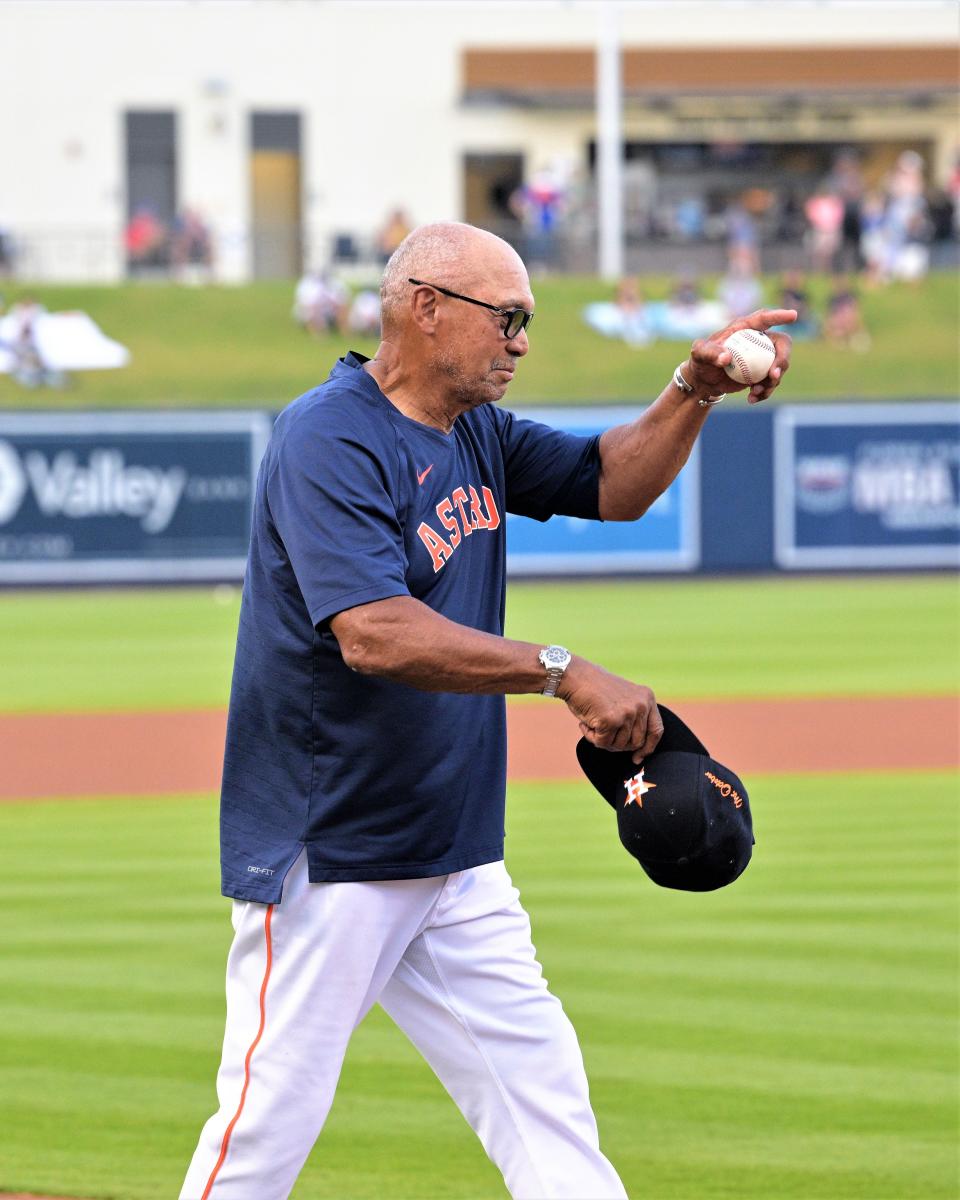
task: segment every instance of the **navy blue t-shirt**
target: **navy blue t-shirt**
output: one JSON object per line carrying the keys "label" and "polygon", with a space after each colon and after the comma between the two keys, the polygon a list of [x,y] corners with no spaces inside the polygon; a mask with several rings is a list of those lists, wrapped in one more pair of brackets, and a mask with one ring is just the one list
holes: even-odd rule
{"label": "navy blue t-shirt", "polygon": [[236,898],[277,903],[285,873],[306,845],[310,881],[379,880],[436,876],[497,860],[503,857],[506,740],[504,696],[429,692],[348,669],[329,626],[330,617],[352,607],[395,596],[412,596],[457,623],[502,636],[505,598],[505,521],[507,511],[544,520],[555,513],[598,518],[599,439],[569,435],[488,405],[459,417],[449,435],[410,419],[393,406],[363,367],[363,356],[351,354],[336,363],[326,383],[295,400],[279,417],[259,471],[230,702],[221,802],[222,892]]}

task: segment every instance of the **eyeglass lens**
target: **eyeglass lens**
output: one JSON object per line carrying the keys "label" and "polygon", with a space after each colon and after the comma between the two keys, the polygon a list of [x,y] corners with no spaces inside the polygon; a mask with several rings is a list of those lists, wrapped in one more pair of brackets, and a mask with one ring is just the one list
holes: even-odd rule
{"label": "eyeglass lens", "polygon": [[522,330],[526,328],[532,318],[532,314],[520,309],[514,309],[509,311],[506,324],[504,328],[504,333],[508,340],[516,337]]}

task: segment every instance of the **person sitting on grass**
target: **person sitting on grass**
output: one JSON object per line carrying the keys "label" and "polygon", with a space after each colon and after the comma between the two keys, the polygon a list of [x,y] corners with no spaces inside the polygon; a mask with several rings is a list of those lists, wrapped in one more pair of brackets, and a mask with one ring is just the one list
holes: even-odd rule
{"label": "person sitting on grass", "polygon": [[788,327],[791,338],[802,340],[816,338],[820,332],[820,323],[813,310],[803,273],[798,270],[791,270],[785,273],[778,303],[780,307],[794,309],[798,314],[796,322]]}
{"label": "person sitting on grass", "polygon": [[871,339],[864,320],[858,295],[846,275],[836,276],[833,289],[827,303],[827,312],[823,327],[824,338],[831,344],[863,353],[870,349]]}
{"label": "person sitting on grass", "polygon": [[621,339],[629,345],[636,347],[648,345],[654,338],[647,308],[635,277],[626,277],[618,284],[614,302],[595,302],[585,308],[582,316],[588,325],[604,336]]}

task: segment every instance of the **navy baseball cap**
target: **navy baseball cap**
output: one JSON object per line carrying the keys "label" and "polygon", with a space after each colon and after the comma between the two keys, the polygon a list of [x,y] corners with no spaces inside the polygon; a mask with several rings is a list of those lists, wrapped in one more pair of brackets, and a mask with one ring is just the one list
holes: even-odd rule
{"label": "navy baseball cap", "polygon": [[710,891],[726,886],[739,877],[750,862],[754,840],[747,790],[734,772],[712,758],[703,744],[675,713],[658,704],[665,731],[655,750],[638,767],[630,752],[604,751],[581,737],[576,750],[579,764],[592,784],[616,811],[620,841],[653,881],[663,887],[689,891]]}

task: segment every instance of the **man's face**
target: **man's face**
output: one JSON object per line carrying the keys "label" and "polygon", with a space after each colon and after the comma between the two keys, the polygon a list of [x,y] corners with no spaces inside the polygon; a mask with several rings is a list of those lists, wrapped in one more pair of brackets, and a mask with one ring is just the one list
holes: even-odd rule
{"label": "man's face", "polygon": [[[529,344],[525,330],[509,340],[504,333],[504,317],[485,308],[446,296],[440,296],[441,320],[432,366],[457,404],[466,409],[501,400],[506,391],[518,362],[528,352]],[[465,284],[450,289],[504,309],[521,308],[533,312],[534,302],[527,273],[521,261],[514,255],[501,254],[478,265],[476,270],[464,273]]]}

